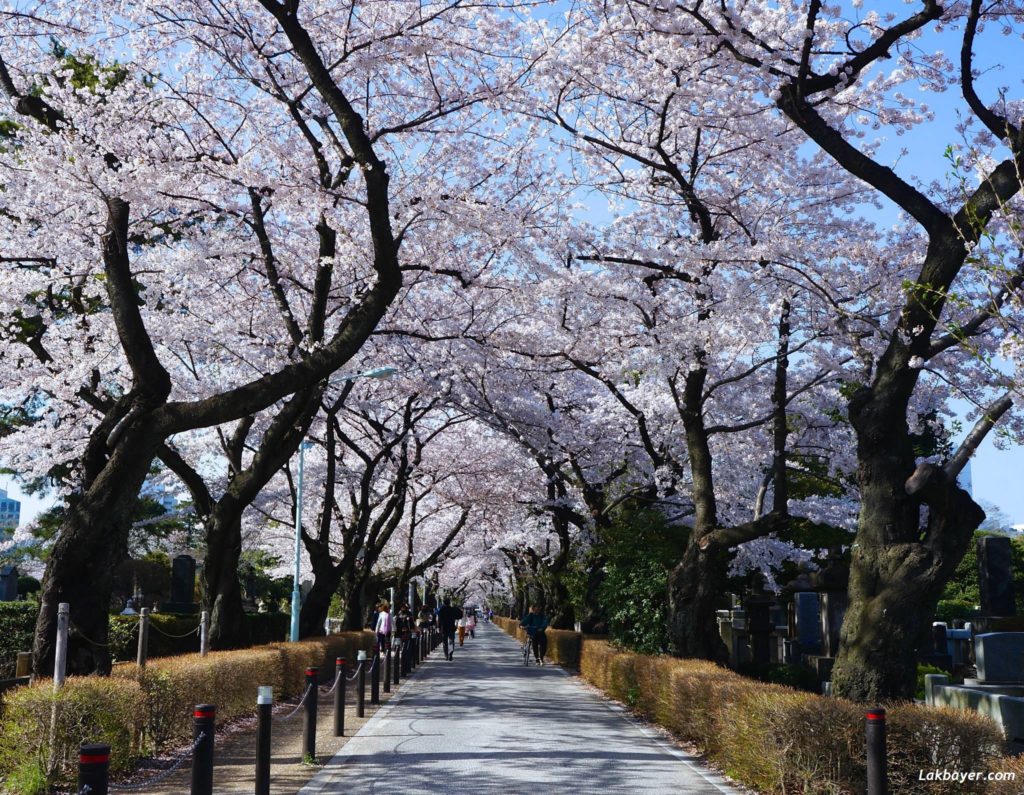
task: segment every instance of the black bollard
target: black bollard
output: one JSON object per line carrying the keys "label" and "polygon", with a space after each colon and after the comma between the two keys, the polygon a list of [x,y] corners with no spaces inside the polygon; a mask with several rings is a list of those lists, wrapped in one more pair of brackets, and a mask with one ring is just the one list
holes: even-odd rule
{"label": "black bollard", "polygon": [[391,651],[390,646],[385,649],[384,658],[384,693],[391,693]]}
{"label": "black bollard", "polygon": [[402,674],[407,677],[410,675],[412,663],[411,660],[412,653],[411,644],[411,639],[406,639],[402,645]]}
{"label": "black bollard", "polygon": [[110,746],[105,744],[81,744],[80,749],[78,783],[78,792],[93,795],[108,795],[108,783],[110,752]]}
{"label": "black bollard", "polygon": [[394,650],[393,673],[393,683],[397,686],[400,682],[400,673],[402,665],[401,643],[400,642],[393,645]]}
{"label": "black bollard", "polygon": [[338,679],[334,695],[334,736],[339,737],[344,735],[345,690],[347,682],[346,677],[347,671],[345,658],[339,656],[336,660],[336,675]]}
{"label": "black bollard", "polygon": [[303,738],[303,762],[314,762],[316,758],[316,742],[318,695],[318,667],[306,668],[305,675]]}
{"label": "black bollard", "polygon": [[381,659],[378,652],[374,657],[371,673],[371,705],[377,705],[380,703],[380,671]]}
{"label": "black bollard", "polygon": [[359,663],[357,685],[357,708],[356,712],[357,716],[361,718],[365,716],[365,698],[366,676],[366,652],[361,650],[358,654]]}
{"label": "black bollard", "polygon": [[866,712],[867,775],[867,795],[887,795],[886,740],[886,710],[880,707],[875,707]]}
{"label": "black bollard", "polygon": [[258,690],[257,703],[258,721],[257,730],[257,752],[255,770],[255,795],[270,795],[271,769],[271,738],[273,695],[272,686],[260,686]]}
{"label": "black bollard", "polygon": [[214,742],[216,715],[216,706],[208,704],[194,706],[193,736],[194,745],[190,795],[213,795]]}

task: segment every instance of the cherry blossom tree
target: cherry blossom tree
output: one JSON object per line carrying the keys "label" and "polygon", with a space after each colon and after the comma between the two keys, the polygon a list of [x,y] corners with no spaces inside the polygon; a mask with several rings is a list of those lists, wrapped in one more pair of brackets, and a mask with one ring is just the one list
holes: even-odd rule
{"label": "cherry blossom tree", "polygon": [[[17,2],[2,11],[7,32],[0,55],[0,83],[15,112],[12,144],[4,148],[3,248],[14,267],[4,272],[5,337],[25,350],[18,386],[23,400],[40,399],[64,460],[74,469],[68,515],[47,569],[34,655],[36,673],[50,671],[57,602],[73,603],[72,671],[108,670],[105,648],[109,574],[124,551],[127,510],[153,460],[173,435],[250,418],[276,404],[284,451],[302,435],[284,427],[315,407],[319,382],[353,357],[399,292],[402,276],[399,247],[438,202],[458,202],[466,186],[484,186],[487,178],[463,176],[477,162],[455,140],[460,132],[482,124],[479,102],[516,77],[515,57],[491,69],[485,40],[499,47],[505,36],[500,16],[447,4],[434,7],[398,2],[363,8],[268,2],[134,4],[130,10],[99,3],[70,16],[64,3],[34,2],[29,14]],[[75,74],[83,62],[112,77],[84,84]],[[213,535],[214,547],[232,550],[238,510],[232,509],[223,544]],[[229,553],[220,580],[235,577]],[[395,190],[404,196],[394,218]]]}
{"label": "cherry blossom tree", "polygon": [[[916,657],[937,599],[985,514],[955,480],[979,441],[1012,406],[1004,378],[990,376],[967,390],[984,407],[983,415],[960,449],[945,461],[917,460],[912,441],[915,405],[934,378],[959,386],[972,370],[963,351],[991,350],[1003,335],[996,317],[1017,312],[1020,268],[993,268],[1000,258],[1000,231],[1016,224],[1022,157],[1019,109],[1003,91],[983,100],[976,61],[981,33],[1015,24],[1019,10],[1012,4],[975,2],[943,6],[928,0],[903,15],[810,2],[801,6],[676,4],[632,4],[655,37],[707,53],[708,66],[732,75],[742,94],[761,98],[762,116],[791,124],[833,161],[835,175],[855,177],[897,208],[904,226],[891,245],[874,234],[889,266],[863,275],[892,297],[891,310],[876,317],[862,342],[863,363],[848,403],[848,415],[856,436],[860,511],[850,579],[850,601],[833,676],[834,691],[855,698],[908,697],[913,691]],[[973,170],[973,177],[926,184],[888,165],[871,129],[902,134],[931,119],[915,90],[927,91],[957,90],[965,123],[962,163]],[[955,29],[961,43],[958,68],[949,63],[928,35],[941,26]],[[961,133],[949,129],[951,147]]]}

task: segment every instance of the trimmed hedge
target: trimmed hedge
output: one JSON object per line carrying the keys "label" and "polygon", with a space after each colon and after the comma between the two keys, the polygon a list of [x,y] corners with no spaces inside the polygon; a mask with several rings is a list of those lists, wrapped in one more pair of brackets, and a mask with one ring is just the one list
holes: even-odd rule
{"label": "trimmed hedge", "polygon": [[[559,635],[575,635],[581,676],[614,698],[700,748],[710,760],[732,778],[767,795],[845,795],[866,792],[864,707],[844,699],[825,697],[784,686],[752,680],[710,662],[624,652],[603,640],[563,632]],[[1002,757],[1003,736],[995,722],[976,713],[899,703],[887,705],[889,791],[903,795],[944,795],[950,791],[950,782],[919,781],[920,770],[1009,771],[1018,773],[1016,782],[963,782],[956,792],[1020,795],[1024,772],[1024,757]],[[494,622],[507,633],[523,638],[517,620],[495,617]],[[568,639],[559,645],[573,648]]]}
{"label": "trimmed hedge", "polygon": [[39,611],[39,603],[34,601],[17,601],[13,602],[0,602],[0,678],[12,678],[15,674],[17,652],[31,651],[37,615]]}
{"label": "trimmed hedge", "polygon": [[[0,726],[0,771],[3,777],[4,792],[20,795],[41,795],[55,782],[72,783],[76,774],[79,744],[90,742],[110,743],[112,749],[111,771],[116,774],[129,771],[137,760],[147,707],[145,693],[138,683],[123,679],[92,677],[70,677],[56,694],[50,680],[9,691],[5,697],[3,722]],[[51,722],[54,715],[56,728],[51,734]]]}
{"label": "trimmed hedge", "polygon": [[[116,773],[131,769],[139,757],[191,740],[193,706],[206,702],[217,705],[217,725],[254,714],[257,688],[262,685],[271,685],[278,700],[302,695],[306,667],[320,667],[322,680],[332,680],[335,657],[344,656],[354,660],[359,649],[372,652],[376,636],[370,632],[353,632],[290,643],[276,643],[248,649],[150,660],[143,670],[134,665],[117,666],[109,678],[74,677],[55,695],[50,681],[11,692],[6,698],[0,732],[0,772],[6,792],[22,795],[40,795],[50,785],[71,783],[76,775],[78,745],[82,742],[109,742],[113,749],[112,768]],[[54,704],[59,709],[61,728],[49,742],[49,721]]]}
{"label": "trimmed hedge", "polygon": [[[810,794],[861,793],[867,789],[863,707],[843,699],[825,697],[751,680],[708,662],[638,655],[616,649],[605,642],[588,640],[582,645],[581,674],[590,682],[681,737],[698,744],[711,760],[736,780],[770,795],[798,792]],[[918,795],[948,793],[950,783],[919,781],[919,771],[940,768],[966,771],[1008,769],[1001,753],[1003,737],[996,723],[975,713],[899,703],[887,706],[888,759],[890,791]],[[991,791],[987,782],[963,782],[958,793],[982,793]]]}

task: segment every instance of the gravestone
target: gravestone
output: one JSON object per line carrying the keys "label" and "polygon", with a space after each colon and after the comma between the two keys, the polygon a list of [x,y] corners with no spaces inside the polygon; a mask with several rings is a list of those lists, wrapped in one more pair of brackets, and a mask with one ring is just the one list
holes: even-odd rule
{"label": "gravestone", "polygon": [[770,599],[763,597],[751,597],[747,602],[747,626],[750,638],[751,654],[752,662],[758,666],[768,665],[771,661],[771,634],[773,626],[771,622]]}
{"label": "gravestone", "polygon": [[819,654],[821,650],[821,632],[819,594],[812,592],[799,592],[794,595],[794,612],[796,639],[799,643],[801,652],[805,654]]}
{"label": "gravestone", "polygon": [[1024,682],[1024,632],[998,632],[978,635],[975,639],[975,652],[978,675],[977,682],[984,684],[1008,684]]}
{"label": "gravestone", "polygon": [[0,601],[15,601],[18,597],[18,571],[16,566],[10,565],[6,565],[0,568]]}
{"label": "gravestone", "polygon": [[178,555],[172,560],[171,581],[171,599],[161,605],[161,612],[181,614],[195,614],[198,610],[198,605],[194,603],[194,597],[196,564],[195,559],[188,555]]}
{"label": "gravestone", "polygon": [[822,655],[834,658],[838,653],[840,633],[844,616],[848,605],[848,597],[846,591],[828,591],[820,594],[820,612],[822,647]]}
{"label": "gravestone", "polygon": [[179,555],[174,558],[172,562],[171,593],[171,602],[191,603],[194,597],[195,577],[195,560],[189,555]]}
{"label": "gravestone", "polygon": [[1016,610],[1010,539],[1004,536],[981,537],[977,542],[977,550],[981,611],[984,616],[1016,616]]}

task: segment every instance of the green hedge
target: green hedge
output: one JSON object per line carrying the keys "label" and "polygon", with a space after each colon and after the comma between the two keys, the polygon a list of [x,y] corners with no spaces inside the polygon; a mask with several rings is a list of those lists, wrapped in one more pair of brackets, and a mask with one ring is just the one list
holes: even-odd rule
{"label": "green hedge", "polygon": [[[0,731],[0,778],[5,792],[20,795],[41,795],[50,787],[71,785],[77,772],[77,746],[83,742],[108,742],[113,748],[112,769],[117,774],[131,769],[139,757],[191,740],[193,706],[204,702],[217,705],[217,724],[254,714],[258,686],[271,685],[278,700],[302,695],[306,667],[319,666],[325,681],[331,680],[337,655],[354,659],[360,649],[371,652],[376,638],[371,632],[353,632],[289,643],[277,643],[242,650],[212,653],[203,658],[197,654],[151,660],[143,670],[134,665],[117,666],[110,678],[71,677],[56,695],[49,680],[10,692],[6,697]],[[49,733],[50,718],[56,706],[59,730]]]}
{"label": "green hedge", "polygon": [[115,775],[131,770],[137,759],[147,711],[145,693],[137,682],[116,678],[70,677],[55,695],[50,680],[10,691],[5,695],[3,720],[0,724],[0,772],[4,792],[19,795],[41,795],[54,783],[72,784],[77,768],[79,744],[91,742],[111,744],[111,770]]}
{"label": "green hedge", "polygon": [[10,678],[14,676],[17,652],[31,651],[39,604],[33,601],[16,601],[14,602],[0,602],[0,678]]}
{"label": "green hedge", "polygon": [[[31,650],[39,604],[35,602],[0,602],[0,678],[14,677],[17,652]],[[199,652],[198,624],[198,616],[187,616],[165,613],[152,613],[150,619],[148,658],[159,658]],[[139,620],[137,616],[111,615],[109,625],[109,640],[112,657],[116,661],[135,661],[137,654]],[[245,615],[253,646],[284,641],[289,631],[290,615],[282,613],[254,613]]]}

